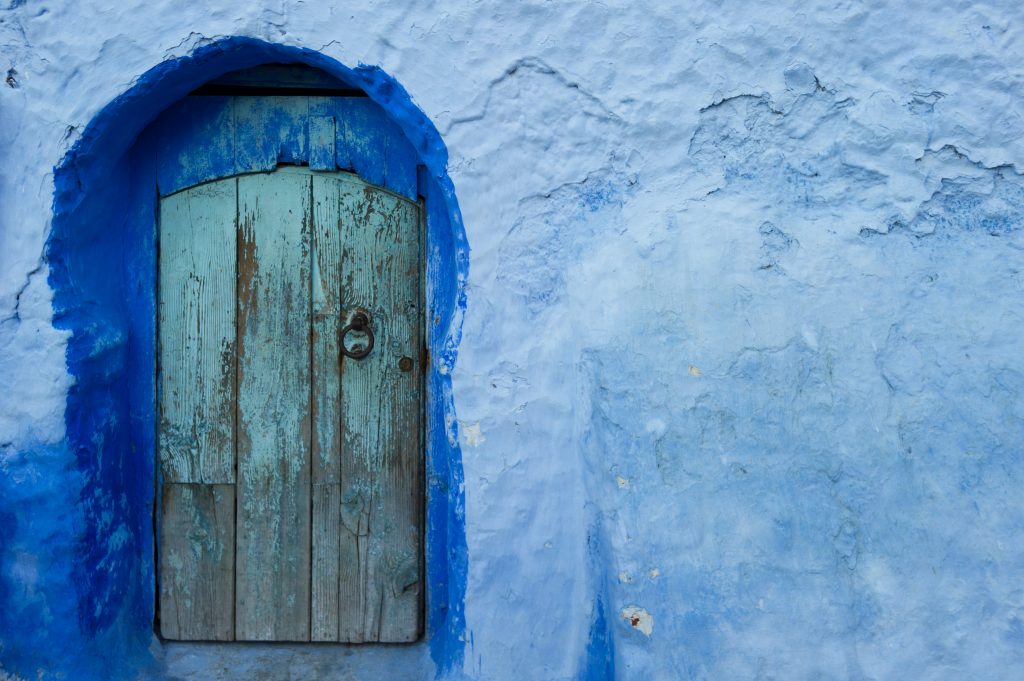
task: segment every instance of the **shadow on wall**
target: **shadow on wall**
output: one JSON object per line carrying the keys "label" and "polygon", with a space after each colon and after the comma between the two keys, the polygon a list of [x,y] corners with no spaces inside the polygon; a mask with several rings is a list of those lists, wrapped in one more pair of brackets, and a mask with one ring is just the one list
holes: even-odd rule
{"label": "shadow on wall", "polygon": [[306,63],[366,91],[410,140],[428,173],[428,302],[432,327],[428,387],[427,638],[438,674],[461,666],[466,557],[464,531],[461,456],[449,423],[455,424],[449,377],[460,337],[469,253],[452,184],[446,173],[447,151],[435,128],[400,85],[376,66],[350,69],[315,51],[235,37],[200,47],[193,55],[157,65],[96,116],[56,171],[52,229],[47,245],[56,326],[72,331],[67,352],[68,370],[75,380],[66,408],[67,442],[51,451],[4,454],[17,473],[0,484],[0,536],[5,576],[33,571],[32,587],[0,581],[0,668],[31,677],[63,674],[65,678],[113,678],[132,674],[152,659],[155,581],[153,511],[155,480],[154,425],[155,197],[151,153],[145,153],[142,130],[165,109],[203,83],[231,71],[271,62]]}

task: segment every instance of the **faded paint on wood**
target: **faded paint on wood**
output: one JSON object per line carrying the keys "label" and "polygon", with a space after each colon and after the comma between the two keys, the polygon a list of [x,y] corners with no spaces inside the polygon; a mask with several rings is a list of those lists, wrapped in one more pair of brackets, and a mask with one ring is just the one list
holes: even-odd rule
{"label": "faded paint on wood", "polygon": [[369,183],[378,186],[385,186],[386,117],[382,116],[379,108],[371,99],[339,98],[337,102],[338,111],[337,142],[339,167],[352,169]]}
{"label": "faded paint on wood", "polygon": [[[326,176],[295,167],[203,185],[161,200],[161,347],[179,354],[161,354],[162,402],[178,398],[167,390],[186,378],[200,388],[210,381],[194,378],[215,345],[221,351],[217,390],[210,398],[194,390],[191,412],[175,403],[168,413],[194,415],[177,431],[226,435],[229,455],[237,451],[237,484],[166,486],[161,546],[161,608],[164,636],[184,640],[413,641],[422,630],[422,395],[420,282],[421,232],[419,206],[343,172]],[[369,312],[376,346],[365,360],[339,359],[339,330],[358,308]],[[202,447],[168,447],[165,470],[180,471],[185,482],[223,482],[203,472]],[[202,300],[201,310],[214,305],[188,287],[204,292],[217,289],[219,343],[192,330],[201,313],[175,300]],[[234,474],[235,460],[231,455],[218,471]],[[361,334],[351,333],[349,348],[366,340]],[[403,357],[414,363],[410,372],[398,368]],[[165,238],[165,227],[187,225]],[[197,286],[192,279],[220,282]]]}
{"label": "faded paint on wood", "polygon": [[[340,428],[340,508],[315,521],[314,544],[334,542],[334,524],[338,524],[338,641],[415,641],[421,630],[422,588],[421,543],[422,485],[421,441],[420,292],[420,230],[418,206],[347,175],[313,177],[315,234],[332,237],[336,228],[343,248],[335,267],[339,268],[341,325],[347,324],[357,309],[367,310],[376,339],[374,351],[362,361],[342,357],[339,373],[326,372],[329,381],[337,377],[341,419],[330,423]],[[328,472],[336,454],[321,450],[320,457]],[[398,364],[404,356],[414,360],[413,371],[401,371]],[[320,592],[333,600],[326,570]],[[319,438],[324,448],[339,436],[333,432]],[[354,333],[347,340],[351,349],[362,340]]]}
{"label": "faded paint on wood", "polygon": [[[159,192],[164,196],[203,182],[245,173],[274,171],[278,164],[308,164],[312,169],[331,170],[335,167],[354,171],[371,184],[384,187],[414,201],[418,198],[416,171],[418,160],[415,147],[379,106],[368,97],[286,96],[193,96],[185,98],[162,115],[156,125],[159,131],[157,159]],[[315,118],[335,118],[334,160],[327,157],[332,151],[314,140],[323,130]]]}
{"label": "faded paint on wood", "polygon": [[234,571],[235,487],[229,484],[164,484],[162,498],[162,526],[160,560],[160,630],[163,637],[174,640],[206,640],[229,641],[234,639]]}
{"label": "faded paint on wood", "polygon": [[338,602],[340,533],[340,434],[339,423],[341,414],[339,372],[340,279],[341,235],[335,211],[325,211],[323,196],[317,196],[320,185],[315,182],[313,210],[313,403],[314,425],[313,450],[313,510],[312,641],[339,641]]}
{"label": "faded paint on wood", "polygon": [[340,485],[335,483],[321,484],[314,483],[312,489],[313,507],[312,586],[312,626],[311,641],[339,641],[339,574],[342,564],[339,559],[341,526],[338,521],[340,509]]}
{"label": "faded paint on wood", "polygon": [[271,171],[280,163],[301,163],[308,159],[307,121],[308,115],[308,98],[284,96],[235,96],[234,100],[235,172]]}
{"label": "faded paint on wood", "polygon": [[159,432],[159,454],[164,482],[234,483],[234,423],[236,275],[234,266],[236,245],[236,181],[232,179],[201,185],[162,200],[160,210],[159,281],[160,290],[159,317],[160,332],[159,357],[161,388]]}
{"label": "faded paint on wood", "polygon": [[336,169],[335,160],[335,121],[333,116],[311,116],[309,118],[309,167],[313,170],[332,171]]}
{"label": "faded paint on wood", "polygon": [[239,177],[238,416],[238,510],[236,580],[236,635],[238,640],[309,641],[310,609],[310,455],[311,433],[310,377],[310,178],[308,172],[283,169],[271,174]]}
{"label": "faded paint on wood", "polygon": [[188,97],[171,106],[161,117],[157,142],[157,183],[161,194],[166,195],[202,182],[233,175],[235,148],[233,97],[213,97]]}
{"label": "faded paint on wood", "polygon": [[341,236],[337,222],[321,219],[322,203],[314,194],[313,215],[313,310],[312,332],[313,354],[313,388],[312,392],[314,424],[312,470],[313,487],[312,598],[312,641],[339,641],[338,613],[339,547],[339,503],[340,446],[339,350],[338,345],[340,280]]}
{"label": "faded paint on wood", "polygon": [[385,186],[392,191],[409,198],[418,199],[418,184],[417,169],[418,159],[412,146],[396,124],[390,121],[383,121],[382,126],[386,129],[385,174]]}
{"label": "faded paint on wood", "polygon": [[313,416],[314,420],[313,457],[313,483],[340,482],[340,431],[338,425],[341,417],[339,373],[339,345],[341,278],[342,237],[337,218],[337,210],[330,201],[325,201],[318,177],[313,184],[313,316],[312,331],[313,353]]}

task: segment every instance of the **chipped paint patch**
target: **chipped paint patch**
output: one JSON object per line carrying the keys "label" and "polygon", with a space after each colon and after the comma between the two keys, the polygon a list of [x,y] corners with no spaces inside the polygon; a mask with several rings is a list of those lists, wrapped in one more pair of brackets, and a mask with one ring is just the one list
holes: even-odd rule
{"label": "chipped paint patch", "polygon": [[464,444],[471,447],[476,447],[484,443],[486,439],[482,432],[481,426],[479,422],[471,423],[467,423],[460,421],[460,432]]}
{"label": "chipped paint patch", "polygon": [[622,618],[628,622],[631,626],[647,636],[651,636],[654,622],[653,617],[648,611],[641,607],[633,605],[624,607],[620,614]]}

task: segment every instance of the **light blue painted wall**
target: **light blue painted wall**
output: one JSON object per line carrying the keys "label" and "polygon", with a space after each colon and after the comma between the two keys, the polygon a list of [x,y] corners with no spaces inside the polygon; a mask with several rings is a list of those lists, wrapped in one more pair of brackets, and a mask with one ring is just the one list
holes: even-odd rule
{"label": "light blue painted wall", "polygon": [[[465,322],[450,388],[454,412],[442,435],[463,453],[466,551],[464,626],[448,633],[461,655],[441,677],[481,679],[1011,680],[1024,677],[1024,506],[1018,491],[1024,471],[1024,227],[1023,10],[1015,3],[773,3],[693,2],[683,11],[666,3],[371,4],[296,3],[208,4],[201,8],[130,0],[117,15],[95,5],[42,5],[30,1],[0,11],[0,53],[16,87],[0,84],[0,149],[10,161],[0,178],[0,382],[14,387],[0,394],[0,604],[0,666],[25,676],[68,670],[86,646],[36,646],[33,636],[131,651],[144,661],[148,639],[127,604],[92,631],[68,583],[83,505],[73,484],[52,483],[68,462],[66,336],[54,328],[44,252],[54,188],[50,171],[98,112],[150,68],[230,34],[319,50],[340,64],[377,64],[404,86],[450,150],[448,165],[472,251],[456,282],[465,284]],[[330,653],[246,656],[239,673],[272,675],[290,666],[344,679],[346,657]],[[151,674],[217,678],[226,652],[172,653]],[[113,530],[100,527],[86,547],[98,556],[132,556]],[[413,675],[432,668],[430,661],[393,654],[380,663]]]}

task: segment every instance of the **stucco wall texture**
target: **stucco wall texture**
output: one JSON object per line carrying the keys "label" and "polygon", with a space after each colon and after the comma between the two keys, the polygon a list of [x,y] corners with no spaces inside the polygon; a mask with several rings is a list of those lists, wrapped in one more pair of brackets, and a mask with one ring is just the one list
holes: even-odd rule
{"label": "stucco wall texture", "polygon": [[[1017,2],[514,2],[224,2],[7,0],[0,18],[0,423],[0,678],[104,678],[49,640],[56,635],[80,650],[93,640],[131,640],[101,665],[107,678],[233,678],[231,666],[248,678],[380,678],[824,680],[1024,679],[1024,186],[1024,6]],[[462,654],[449,666],[408,649],[237,652],[163,646],[144,631],[89,631],[68,576],[81,498],[65,504],[46,472],[64,464],[67,332],[55,330],[44,254],[54,193],[53,170],[98,111],[152,67],[228,35],[314,49],[348,66],[377,65],[403,85],[443,137],[471,251],[464,328],[452,386],[464,467],[468,558]]]}

